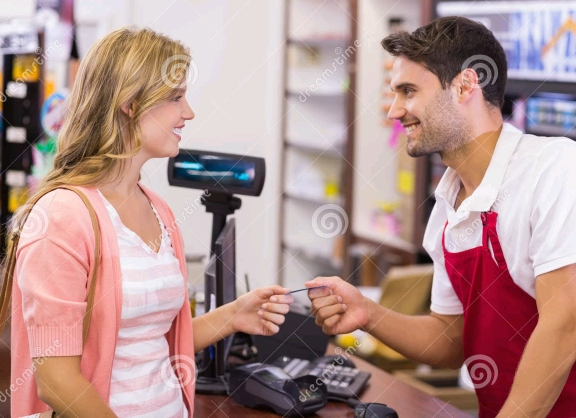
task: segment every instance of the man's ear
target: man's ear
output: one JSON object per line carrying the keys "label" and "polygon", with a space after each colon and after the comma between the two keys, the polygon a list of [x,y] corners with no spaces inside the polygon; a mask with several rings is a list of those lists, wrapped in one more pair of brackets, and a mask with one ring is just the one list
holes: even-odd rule
{"label": "man's ear", "polygon": [[462,103],[470,99],[474,94],[479,93],[481,94],[481,88],[478,83],[478,77],[477,73],[473,69],[467,68],[462,71],[457,77],[455,81],[456,93],[457,93],[458,101]]}
{"label": "man's ear", "polygon": [[130,118],[131,118],[134,116],[134,112],[133,108],[134,108],[132,101],[131,103],[126,103],[121,106],[121,110]]}

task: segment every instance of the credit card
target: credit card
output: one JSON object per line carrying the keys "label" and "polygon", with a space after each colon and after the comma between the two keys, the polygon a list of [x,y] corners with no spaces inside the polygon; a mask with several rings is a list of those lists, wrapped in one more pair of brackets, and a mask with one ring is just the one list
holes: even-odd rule
{"label": "credit card", "polygon": [[324,285],[323,286],[319,286],[307,288],[304,288],[291,291],[285,294],[290,294],[298,292],[305,291],[313,289],[324,288],[328,286]]}

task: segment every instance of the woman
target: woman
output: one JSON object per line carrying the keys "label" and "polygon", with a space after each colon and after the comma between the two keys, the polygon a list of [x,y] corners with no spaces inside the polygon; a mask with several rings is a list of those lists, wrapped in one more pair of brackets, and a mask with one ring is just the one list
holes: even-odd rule
{"label": "woman", "polygon": [[[14,281],[12,315],[12,416],[18,417],[53,409],[62,417],[192,417],[194,400],[194,353],[237,331],[253,334],[271,335],[276,333],[293,298],[280,285],[259,289],[242,296],[232,303],[192,320],[187,300],[185,260],[182,239],[172,212],[160,197],[139,183],[141,167],[148,159],[177,156],[181,129],[194,115],[186,100],[186,77],[190,60],[189,51],[181,44],[147,29],[138,30],[122,29],[109,34],[92,47],[83,61],[69,101],[68,117],[59,135],[59,148],[53,168],[43,182],[38,193],[56,185],[73,185],[86,194],[96,211],[102,238],[102,252],[91,323],[86,343],[82,347],[82,329],[89,272],[94,262],[94,234],[88,210],[76,193],[63,189],[50,192],[38,201],[25,224],[18,249]],[[22,224],[22,214],[15,214],[13,228]]]}

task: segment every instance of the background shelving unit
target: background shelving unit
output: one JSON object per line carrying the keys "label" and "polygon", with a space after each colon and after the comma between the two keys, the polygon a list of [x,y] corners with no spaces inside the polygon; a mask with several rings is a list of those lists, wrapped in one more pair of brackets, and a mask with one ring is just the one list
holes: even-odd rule
{"label": "background shelving unit", "polygon": [[[389,90],[389,69],[384,65],[390,58],[381,45],[381,40],[398,28],[400,21],[402,29],[412,31],[426,22],[424,16],[429,5],[419,0],[406,0],[399,2],[372,0],[359,1],[358,13],[361,30],[358,35],[360,45],[357,63],[358,68],[356,92],[355,142],[353,183],[352,244],[348,250],[351,260],[346,276],[353,283],[365,285],[376,285],[392,265],[406,265],[417,261],[422,232],[414,220],[424,207],[422,203],[426,195],[418,179],[423,168],[423,161],[411,159],[407,154],[400,134],[395,141],[390,139],[394,136],[394,129],[388,121],[385,106],[387,102],[386,94]],[[394,214],[399,221],[396,229],[391,223],[387,226],[385,212],[379,208],[395,206]],[[409,187],[400,187],[402,176],[408,176]],[[363,276],[363,268],[374,272],[375,277]]]}
{"label": "background shelving unit", "polygon": [[357,6],[356,0],[286,0],[286,44],[284,74],[284,108],[281,180],[282,200],[280,206],[280,282],[286,287],[301,287],[303,282],[319,275],[341,274],[346,260],[345,251],[351,240],[350,225],[352,176],[353,140],[354,100]]}
{"label": "background shelving unit", "polygon": [[43,37],[33,26],[28,27],[21,25],[17,31],[3,34],[1,51],[3,63],[2,69],[3,73],[2,94],[3,102],[2,127],[0,141],[0,160],[2,171],[0,178],[0,222],[2,226],[0,230],[0,253],[4,254],[6,245],[6,227],[15,209],[19,205],[18,198],[20,192],[24,198],[33,161],[32,146],[41,136],[43,131],[40,122],[40,108],[43,97],[43,86],[41,80],[42,69],[40,56],[42,51]]}

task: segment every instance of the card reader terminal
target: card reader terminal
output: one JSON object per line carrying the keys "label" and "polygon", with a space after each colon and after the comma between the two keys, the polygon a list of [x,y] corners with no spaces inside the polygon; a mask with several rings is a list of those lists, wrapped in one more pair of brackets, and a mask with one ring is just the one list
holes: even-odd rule
{"label": "card reader terminal", "polygon": [[253,408],[269,408],[283,416],[299,416],[313,413],[327,405],[327,394],[325,386],[315,386],[316,376],[302,376],[294,379],[277,366],[260,363],[254,363],[234,368],[230,373],[229,382],[229,392],[234,401],[242,405]]}

